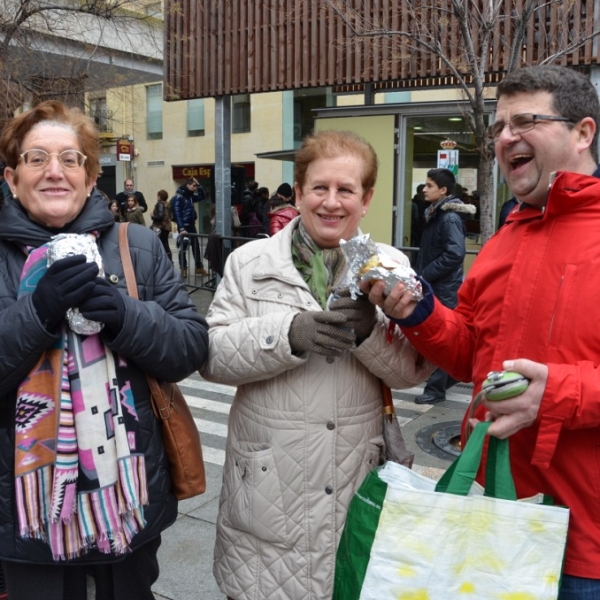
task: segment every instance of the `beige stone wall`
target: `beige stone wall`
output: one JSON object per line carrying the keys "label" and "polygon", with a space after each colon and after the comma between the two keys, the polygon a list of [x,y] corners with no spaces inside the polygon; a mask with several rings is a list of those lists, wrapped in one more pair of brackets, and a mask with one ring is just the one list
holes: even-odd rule
{"label": "beige stone wall", "polygon": [[[170,194],[174,193],[178,184],[173,180],[171,166],[176,165],[213,164],[215,157],[215,102],[211,99],[205,99],[205,136],[188,137],[186,122],[187,117],[186,102],[163,102],[163,140],[148,140],[146,133],[146,85],[139,85],[118,88],[107,91],[107,104],[115,137],[130,136],[134,138],[135,156],[131,166],[118,162],[116,170],[116,184],[118,192],[122,187],[123,180],[132,172],[136,183],[136,188],[143,192],[149,204],[153,206],[158,189],[166,189]],[[255,162],[255,178],[261,186],[266,186],[273,192],[283,180],[283,165],[281,161],[255,158],[257,153],[282,149],[282,94],[278,92],[253,95],[251,101],[251,132],[231,135],[231,162]],[[103,152],[116,153],[114,139],[112,144],[104,146]]]}

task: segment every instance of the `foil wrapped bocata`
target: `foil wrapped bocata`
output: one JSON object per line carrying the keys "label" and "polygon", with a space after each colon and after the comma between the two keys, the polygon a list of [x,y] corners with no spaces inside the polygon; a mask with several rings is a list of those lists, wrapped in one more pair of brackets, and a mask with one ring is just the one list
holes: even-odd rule
{"label": "foil wrapped bocata", "polygon": [[417,301],[423,298],[421,282],[417,279],[415,271],[410,267],[399,263],[392,258],[382,253],[378,247],[370,238],[369,233],[355,236],[349,240],[340,240],[340,247],[347,260],[348,270],[352,275],[349,284],[349,289],[352,297],[354,298],[361,293],[358,285],[359,281],[371,281],[380,280],[385,282],[384,294],[389,294],[396,284],[403,283]]}
{"label": "foil wrapped bocata", "polygon": [[[100,277],[104,277],[104,271],[101,259],[94,236],[83,234],[71,234],[65,233],[54,236],[48,244],[47,261],[48,266],[58,260],[69,256],[84,255],[87,262],[94,262],[98,265]],[[105,324],[85,319],[77,307],[68,309],[66,316],[69,327],[76,333],[82,335],[93,335],[99,333]]]}

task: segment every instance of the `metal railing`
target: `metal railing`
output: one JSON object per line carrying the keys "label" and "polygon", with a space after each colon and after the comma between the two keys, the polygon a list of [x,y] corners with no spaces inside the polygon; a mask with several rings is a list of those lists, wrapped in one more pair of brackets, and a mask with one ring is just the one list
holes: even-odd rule
{"label": "metal railing", "polygon": [[[214,259],[209,261],[210,253],[206,254],[209,247],[209,239],[214,235],[214,239],[220,244],[220,261],[223,266],[228,256],[235,248],[259,238],[245,237],[241,234],[245,228],[243,227],[232,228],[241,235],[223,236],[218,236],[214,234],[186,234],[190,241],[183,251],[183,245],[171,244],[174,266],[180,273],[190,293],[200,290],[204,290],[214,292],[220,280],[219,267]],[[194,257],[194,238],[197,242],[200,256],[204,268],[209,275],[202,275],[197,272],[198,263]],[[183,265],[188,265],[185,273],[183,269]],[[185,260],[180,257],[183,253]]]}
{"label": "metal railing", "polygon": [[[181,247],[171,246],[175,268],[182,272],[182,277],[191,294],[199,289],[214,292],[220,280],[219,267],[215,262],[207,257],[207,249],[209,245],[209,239],[213,234],[186,234],[190,241],[184,253],[186,259],[183,264],[187,264],[187,273],[183,276],[180,257]],[[225,264],[226,259],[233,250],[242,245],[260,238],[246,237],[238,235],[214,237],[220,245],[220,256],[221,265]],[[196,262],[194,258],[192,237],[197,239],[200,257],[208,275],[201,275],[196,272]],[[419,247],[402,246],[397,248],[405,253],[413,265]],[[466,249],[467,256],[476,256],[480,250]],[[233,229],[240,232],[244,230],[244,226]],[[262,233],[260,237],[266,237]]]}

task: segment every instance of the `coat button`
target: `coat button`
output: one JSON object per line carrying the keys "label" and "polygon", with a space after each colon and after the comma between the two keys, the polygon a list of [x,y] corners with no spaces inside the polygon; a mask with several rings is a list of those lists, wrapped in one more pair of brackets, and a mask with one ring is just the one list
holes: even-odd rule
{"label": "coat button", "polygon": [[271,336],[267,336],[266,340],[265,340],[267,344],[271,344],[273,341],[273,337]]}
{"label": "coat button", "polygon": [[330,356],[329,356],[326,358],[326,362],[330,364],[334,362],[334,357]]}
{"label": "coat button", "polygon": [[329,421],[326,426],[328,430],[334,430],[335,428],[335,423],[331,421]]}
{"label": "coat button", "polygon": [[333,493],[333,489],[332,486],[328,485],[325,488],[325,493],[329,495],[331,495]]}
{"label": "coat button", "polygon": [[284,297],[284,294],[282,293],[278,293],[277,297],[280,299]]}
{"label": "coat button", "polygon": [[118,283],[119,279],[117,275],[115,274],[110,274],[108,278],[110,282],[114,284]]}
{"label": "coat button", "polygon": [[255,295],[258,293],[257,289],[254,289],[250,292]]}

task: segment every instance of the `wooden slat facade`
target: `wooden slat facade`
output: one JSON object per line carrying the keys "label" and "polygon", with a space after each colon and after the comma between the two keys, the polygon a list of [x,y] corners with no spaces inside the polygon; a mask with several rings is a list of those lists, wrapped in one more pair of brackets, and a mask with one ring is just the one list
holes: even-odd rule
{"label": "wooden slat facade", "polygon": [[[392,31],[410,31],[421,35],[434,34],[445,46],[445,53],[456,65],[461,60],[459,23],[451,15],[451,0],[420,4],[419,19],[403,0],[338,0],[337,5],[347,18],[341,19],[331,7],[320,0],[165,0],[165,96],[167,100],[186,99],[303,88],[332,86],[339,90],[361,90],[367,82],[375,84],[375,89],[412,89],[456,84],[450,68],[421,47],[409,44],[399,36],[387,35],[358,37],[351,32],[353,27]],[[598,17],[598,0],[572,0],[568,2],[551,2],[537,12],[529,25],[522,52],[523,64],[536,64],[562,48],[573,32],[590,34]],[[511,19],[499,17],[491,42],[487,80],[492,83],[501,79],[509,59],[514,23]],[[598,64],[599,42],[590,39],[583,46],[557,59],[560,64],[581,67]],[[504,15],[521,9],[525,0],[504,0]],[[485,11],[490,5],[484,0],[472,0],[471,10]],[[476,39],[477,27],[474,23],[472,31]]]}

